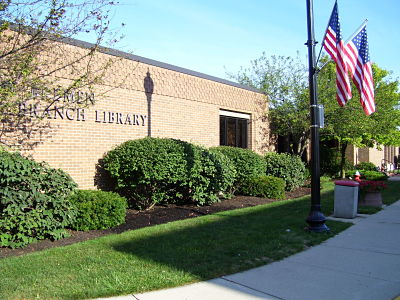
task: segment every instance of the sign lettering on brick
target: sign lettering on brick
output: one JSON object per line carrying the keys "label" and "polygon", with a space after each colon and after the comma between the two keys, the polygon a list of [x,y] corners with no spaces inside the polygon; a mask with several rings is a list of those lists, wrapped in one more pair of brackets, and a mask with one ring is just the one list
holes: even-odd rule
{"label": "sign lettering on brick", "polygon": [[[145,126],[147,122],[147,115],[137,114],[128,112],[106,111],[100,110],[90,111],[87,106],[95,103],[95,94],[81,91],[72,91],[64,92],[59,89],[54,89],[54,92],[51,96],[47,95],[45,97],[43,90],[40,90],[32,88],[32,100],[23,102],[19,106],[19,114],[26,115],[32,118],[38,118],[53,119],[75,121],[82,121],[84,122],[90,119],[97,123],[110,124],[130,125],[135,126]],[[49,100],[50,104],[40,107],[38,98]],[[88,118],[91,113],[92,118]]]}

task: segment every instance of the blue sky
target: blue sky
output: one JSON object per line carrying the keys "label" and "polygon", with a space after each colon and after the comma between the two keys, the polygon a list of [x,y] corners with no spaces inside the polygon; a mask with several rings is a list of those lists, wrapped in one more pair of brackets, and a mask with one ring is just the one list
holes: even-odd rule
{"label": "blue sky", "polygon": [[[118,44],[117,49],[131,52],[135,54],[222,78],[227,78],[226,70],[235,73],[242,66],[249,66],[251,60],[260,57],[263,51],[268,54],[296,56],[298,50],[306,63],[307,48],[303,45],[307,39],[306,14],[306,0],[285,0],[279,1],[261,0],[122,0],[113,17],[114,24],[124,22],[126,25],[122,32],[126,37]],[[365,19],[369,20],[367,27],[371,60],[383,68],[393,71],[395,77],[400,77],[400,65],[398,57],[400,50],[400,37],[399,33],[400,23],[400,2],[396,0],[338,0],[343,38],[347,39]],[[315,33],[318,44],[316,49],[317,53],[335,0],[314,0]]]}

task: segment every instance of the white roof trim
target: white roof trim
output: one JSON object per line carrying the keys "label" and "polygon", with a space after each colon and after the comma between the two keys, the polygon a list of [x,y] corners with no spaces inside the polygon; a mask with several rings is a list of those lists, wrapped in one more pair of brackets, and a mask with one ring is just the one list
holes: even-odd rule
{"label": "white roof trim", "polygon": [[235,118],[247,119],[249,120],[250,118],[250,114],[236,112],[224,110],[220,109],[219,111],[219,115],[222,116],[237,117]]}

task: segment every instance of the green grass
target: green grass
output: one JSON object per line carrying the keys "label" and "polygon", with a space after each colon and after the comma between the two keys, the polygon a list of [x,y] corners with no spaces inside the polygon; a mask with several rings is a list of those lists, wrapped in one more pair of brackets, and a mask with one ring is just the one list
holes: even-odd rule
{"label": "green grass", "polygon": [[[327,221],[332,233],[317,234],[304,231],[305,221],[310,205],[310,197],[306,196],[295,200],[277,202],[260,206],[224,212],[126,232],[64,247],[55,248],[18,257],[0,259],[0,299],[26,298],[49,299],[77,299],[103,297],[141,292],[186,284],[237,272],[278,260],[317,244],[350,226],[344,223]],[[324,188],[321,193],[321,200],[324,213],[328,216],[333,210],[333,183],[323,183]]]}
{"label": "green grass", "polygon": [[379,207],[369,206],[359,206],[358,209],[357,213],[360,214],[374,214],[383,209]]}
{"label": "green grass", "polygon": [[388,187],[382,191],[382,195],[383,203],[386,205],[390,205],[400,199],[400,182],[398,181],[387,181],[386,183]]}

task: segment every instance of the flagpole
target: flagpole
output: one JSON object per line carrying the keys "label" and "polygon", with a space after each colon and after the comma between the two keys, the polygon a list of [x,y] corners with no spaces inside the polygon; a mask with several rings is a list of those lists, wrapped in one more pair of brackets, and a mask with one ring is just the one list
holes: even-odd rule
{"label": "flagpole", "polygon": [[[324,42],[321,44],[321,45],[318,57],[317,56],[316,65],[317,65],[319,61],[323,48]],[[329,21],[326,27],[326,30],[324,31],[324,35],[323,37],[325,37],[327,33],[329,26]],[[335,0],[335,4],[333,5],[336,5],[337,1],[338,0]],[[324,41],[324,38],[322,40]]]}
{"label": "flagpole", "polygon": [[[352,35],[345,41],[345,45],[353,39],[362,29],[368,22],[368,19],[366,19]],[[332,60],[331,58],[323,64],[320,68],[317,68],[317,74]],[[321,46],[321,50],[322,52],[322,48]]]}
{"label": "flagpole", "polygon": [[306,220],[309,226],[306,228],[310,231],[315,232],[325,232],[330,230],[325,223],[326,219],[321,210],[320,195],[320,161],[318,113],[317,88],[317,77],[315,55],[315,44],[316,44],[314,31],[313,0],[306,0],[307,8],[307,18],[308,40],[306,44],[308,48],[309,78],[310,109],[311,121],[311,163],[312,167],[311,190],[311,205],[309,214]]}
{"label": "flagpole", "polygon": [[352,40],[362,29],[368,22],[368,19],[365,19],[364,21],[359,27],[345,42],[345,44],[346,44]]}

